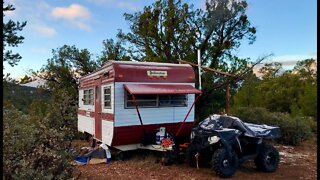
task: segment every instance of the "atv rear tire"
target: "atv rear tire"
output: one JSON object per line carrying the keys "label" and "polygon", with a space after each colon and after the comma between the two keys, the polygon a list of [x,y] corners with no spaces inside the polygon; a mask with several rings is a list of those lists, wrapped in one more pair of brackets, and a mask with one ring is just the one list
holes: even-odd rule
{"label": "atv rear tire", "polygon": [[259,152],[257,156],[254,160],[255,164],[258,169],[263,171],[266,172],[273,172],[277,169],[279,162],[279,153],[277,149],[270,145],[269,145],[263,144],[265,145],[261,145]]}
{"label": "atv rear tire", "polygon": [[238,159],[238,158],[234,151],[231,152],[231,156],[228,160],[227,152],[224,148],[220,148],[215,151],[212,157],[212,167],[216,174],[222,178],[226,178],[230,177],[234,174],[238,167],[239,162]]}

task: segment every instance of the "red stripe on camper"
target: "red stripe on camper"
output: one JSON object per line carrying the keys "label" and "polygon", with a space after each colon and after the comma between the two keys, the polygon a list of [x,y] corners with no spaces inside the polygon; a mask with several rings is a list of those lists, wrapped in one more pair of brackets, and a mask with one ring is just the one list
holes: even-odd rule
{"label": "red stripe on camper", "polygon": [[110,79],[106,79],[102,80],[102,85],[110,84],[110,83],[114,82],[114,78],[108,78]]}
{"label": "red stripe on camper", "polygon": [[[101,113],[101,118],[104,120],[110,121],[114,121],[114,114],[108,113]],[[90,117],[92,118],[96,117],[94,116],[95,114],[95,112],[92,112],[84,110],[78,110],[78,114],[83,116],[87,116],[87,113],[90,113]]]}
{"label": "red stripe on camper", "polygon": [[[174,66],[158,65],[152,64],[148,65],[144,64],[116,64],[115,62],[114,66],[115,76],[115,82],[143,82],[166,83],[170,82],[171,83],[194,83],[195,81],[195,76],[193,68],[190,66],[191,67]],[[165,73],[167,75],[161,76],[154,76],[148,75],[148,71],[161,72]]]}
{"label": "red stripe on camper", "polygon": [[86,80],[80,81],[80,89],[91,87],[94,87],[94,80],[93,79],[90,79]]}
{"label": "red stripe on camper", "polygon": [[106,113],[102,113],[101,115],[101,119],[105,120],[109,120],[114,121],[114,114]]}
{"label": "red stripe on camper", "polygon": [[[143,137],[143,130],[141,125],[136,125],[132,126],[128,126],[114,127],[114,132],[113,137],[112,146],[126,145],[133,144],[142,143]],[[156,133],[157,129],[161,127],[165,127],[167,132],[171,133],[173,135],[175,134],[180,124],[181,123],[167,123],[163,124],[160,124],[144,125],[145,131],[146,129],[146,133],[152,133],[152,132]],[[181,136],[189,136],[191,132],[193,126],[193,122],[186,122],[181,130],[179,134]]]}

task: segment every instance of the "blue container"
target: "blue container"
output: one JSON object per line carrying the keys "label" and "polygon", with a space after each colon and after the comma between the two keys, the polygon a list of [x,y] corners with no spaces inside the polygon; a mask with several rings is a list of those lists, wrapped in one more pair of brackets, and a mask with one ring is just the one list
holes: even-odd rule
{"label": "blue container", "polygon": [[78,155],[75,159],[75,163],[76,162],[80,164],[87,164],[87,162],[91,159],[89,157],[79,156]]}

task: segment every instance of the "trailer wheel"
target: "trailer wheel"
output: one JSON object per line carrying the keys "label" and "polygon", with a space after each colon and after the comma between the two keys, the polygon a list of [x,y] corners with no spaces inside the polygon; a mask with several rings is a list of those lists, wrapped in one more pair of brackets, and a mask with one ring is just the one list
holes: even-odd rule
{"label": "trailer wheel", "polygon": [[238,167],[239,161],[238,163],[238,158],[234,151],[231,152],[231,156],[228,160],[227,152],[224,148],[220,148],[215,151],[212,157],[212,167],[216,174],[222,178],[226,178],[230,177],[234,174]]}
{"label": "trailer wheel", "polygon": [[278,150],[274,147],[270,145],[261,145],[259,152],[257,156],[254,160],[255,164],[258,169],[263,171],[266,172],[273,172],[277,169],[279,162],[279,154]]}

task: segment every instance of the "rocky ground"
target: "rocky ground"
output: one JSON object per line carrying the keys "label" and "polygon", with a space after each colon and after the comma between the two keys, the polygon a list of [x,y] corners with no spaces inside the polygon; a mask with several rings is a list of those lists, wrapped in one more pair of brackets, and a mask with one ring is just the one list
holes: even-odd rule
{"label": "rocky ground", "polygon": [[[160,155],[156,153],[148,151],[135,151],[130,159],[124,161],[113,159],[110,164],[98,164],[74,166],[73,178],[78,179],[108,179],[125,180],[129,179],[152,180],[160,180],[164,179],[168,180],[194,180],[221,179],[209,168],[202,168],[198,169],[190,167],[189,165],[185,163],[168,166],[163,166],[160,162]],[[241,165],[235,174],[231,179],[298,179],[317,179],[317,143],[315,139],[311,141],[307,141],[298,146],[287,146],[276,144],[274,145],[280,151],[280,163],[276,172],[272,173],[266,173],[258,171],[255,167],[253,161],[248,161]]]}

